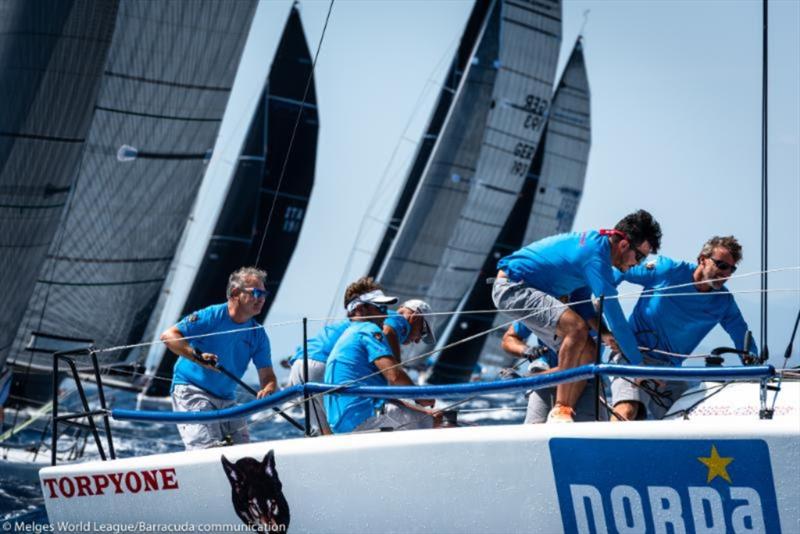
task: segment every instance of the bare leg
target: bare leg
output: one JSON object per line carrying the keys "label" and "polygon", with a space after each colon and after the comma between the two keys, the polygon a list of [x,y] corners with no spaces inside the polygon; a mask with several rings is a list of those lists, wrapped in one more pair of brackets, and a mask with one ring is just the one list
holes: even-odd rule
{"label": "bare leg", "polygon": [[639,409],[640,403],[633,401],[621,401],[614,405],[614,412],[619,415],[621,419],[614,414],[612,414],[611,421],[617,422],[624,421],[632,421],[636,420]]}
{"label": "bare leg", "polygon": [[[558,355],[558,368],[562,370],[573,368],[593,362],[595,344],[589,339],[589,328],[587,324],[577,313],[570,309],[564,312],[560,318],[557,327],[557,335],[563,339]],[[573,408],[586,385],[586,381],[578,381],[567,384],[557,385],[556,404]]]}

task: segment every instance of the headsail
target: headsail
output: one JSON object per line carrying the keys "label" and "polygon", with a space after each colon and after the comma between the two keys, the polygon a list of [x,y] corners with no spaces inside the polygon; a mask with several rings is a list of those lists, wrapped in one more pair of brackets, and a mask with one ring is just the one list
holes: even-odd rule
{"label": "headsail", "polygon": [[558,0],[525,3],[497,0],[489,9],[467,68],[405,218],[379,273],[379,279],[390,291],[403,297],[425,297],[437,311],[452,311],[473,281],[485,257],[513,206],[538,143],[549,106],[561,32],[561,9]]}
{"label": "headsail", "polygon": [[[273,302],[298,240],[313,185],[319,124],[312,70],[312,60],[296,5],[291,11],[277,50],[262,98],[253,118],[232,183],[190,294],[183,308],[182,315],[224,301],[227,279],[231,272],[244,265],[256,265],[268,272],[266,302],[258,319],[263,321]],[[145,392],[146,396],[167,396],[176,357],[164,348],[155,373]],[[299,112],[300,116],[290,154],[288,147]],[[283,178],[278,191],[278,183],[283,172]],[[259,256],[262,240],[265,246]],[[309,87],[303,103],[307,82]],[[272,219],[267,227],[271,211]]]}
{"label": "headsail", "polygon": [[436,142],[441,132],[442,127],[451,107],[464,73],[472,56],[475,45],[485,23],[489,8],[492,4],[491,0],[476,0],[467,22],[458,49],[446,76],[423,137],[420,142],[405,182],[371,264],[368,275],[376,278],[383,265],[387,254],[396,236],[400,225],[404,219]]}
{"label": "headsail", "polygon": [[[577,39],[553,98],[553,103],[546,130],[521,193],[492,250],[486,258],[478,278],[475,282],[464,306],[465,310],[492,309],[491,288],[485,283],[485,278],[494,276],[498,259],[535,240],[571,229],[583,189],[591,141],[590,94],[581,39]],[[430,383],[447,383],[467,381],[488,343],[499,347],[498,335],[502,335],[503,330],[488,336],[483,336],[440,352],[429,380]],[[442,343],[447,346],[507,321],[493,313],[481,314],[466,314],[454,316],[450,336]]]}
{"label": "headsail", "polygon": [[23,0],[3,2],[0,20],[0,169],[0,248],[3,260],[0,264],[0,293],[3,297],[3,307],[0,313],[0,369],[1,373],[45,257],[68,201],[92,119],[92,115],[114,29],[118,5],[116,1],[67,0],[45,4]]}
{"label": "headsail", "polygon": [[[204,172],[204,163],[216,137],[255,7],[254,1],[234,2],[209,0],[201,3],[177,2],[121,2],[96,109],[68,211],[61,223],[16,336],[11,357],[17,366],[49,366],[52,359],[35,350],[50,352],[67,338],[87,338],[104,347],[138,342],[150,317]],[[105,363],[126,359],[127,352],[106,355]]]}

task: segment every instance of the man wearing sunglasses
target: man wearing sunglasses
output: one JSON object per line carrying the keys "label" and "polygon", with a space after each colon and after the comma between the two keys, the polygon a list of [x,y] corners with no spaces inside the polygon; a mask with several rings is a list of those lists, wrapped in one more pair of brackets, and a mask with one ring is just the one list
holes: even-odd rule
{"label": "man wearing sunglasses", "polygon": [[[382,290],[375,288],[372,278],[362,278],[350,285],[345,292],[345,307],[351,324],[340,336],[327,360],[325,374],[325,383],[340,385],[354,383],[361,385],[387,385],[408,386],[415,385],[393,354],[382,329],[389,305],[397,302],[397,298],[384,295]],[[416,400],[417,404],[391,401],[385,403],[382,399],[328,394],[323,398],[330,428],[336,433],[384,428],[408,429],[433,427],[434,416],[422,406],[433,406],[433,400]]]}
{"label": "man wearing sunglasses", "polygon": [[401,304],[397,311],[389,310],[383,326],[383,331],[396,359],[401,362],[401,346],[423,342],[429,345],[435,344],[436,338],[431,326],[432,320],[432,311],[430,307],[425,301],[418,299],[411,299]]}
{"label": "man wearing sunglasses", "polygon": [[[277,382],[271,363],[270,343],[262,325],[254,319],[262,311],[266,294],[265,286],[266,272],[252,267],[244,267],[230,274],[226,292],[227,299],[225,303],[210,306],[189,315],[161,335],[161,339],[171,351],[180,356],[175,364],[171,394],[174,411],[207,411],[221,409],[235,405],[236,382],[218,370],[219,365],[241,379],[252,360],[257,370],[260,384],[259,399],[276,391]],[[236,443],[248,443],[249,435],[245,418],[225,421],[199,424],[179,424],[178,428],[187,449],[208,448],[229,442]]]}
{"label": "man wearing sunglasses", "polygon": [[[629,323],[636,334],[639,347],[683,355],[691,354],[707,334],[718,324],[729,334],[737,350],[747,350],[757,354],[755,341],[745,348],[745,340],[749,329],[733,297],[723,285],[735,271],[742,257],[742,248],[734,236],[714,236],[703,245],[696,263],[678,261],[662,256],[652,263],[616,273],[617,282],[625,281],[642,286],[647,293],[637,303],[629,319]],[[616,414],[623,420],[644,419],[648,417],[661,418],[687,387],[687,382],[669,381],[650,382],[644,385],[619,376],[611,380],[612,402]],[[681,366],[683,358],[643,349],[645,365],[664,366]],[[619,355],[612,355],[612,362],[627,363],[627,359]]]}
{"label": "man wearing sunglasses", "polygon": [[[599,330],[601,320],[594,311],[590,299],[592,294],[596,297],[605,296],[604,315],[613,335],[603,329],[602,342],[620,349],[633,362],[640,362],[642,357],[637,348],[636,341],[616,297],[617,293],[612,266],[624,272],[660,248],[661,228],[647,211],[639,210],[618,222],[614,229],[560,234],[537,241],[501,259],[497,265],[499,270],[492,292],[493,300],[499,311],[523,323],[543,342],[558,353],[558,371],[594,362],[596,345],[589,335],[591,329]],[[574,408],[586,385],[585,380],[557,386],[555,404],[548,415],[548,422],[573,422],[575,414]],[[570,297],[578,301],[569,306]]]}

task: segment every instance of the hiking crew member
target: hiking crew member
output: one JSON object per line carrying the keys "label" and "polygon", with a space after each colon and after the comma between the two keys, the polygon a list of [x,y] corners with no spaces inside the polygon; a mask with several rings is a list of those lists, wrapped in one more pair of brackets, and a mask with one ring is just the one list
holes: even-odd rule
{"label": "hiking crew member", "polygon": [[[595,316],[587,322],[581,316],[594,316],[590,301],[575,307],[585,307],[584,314],[564,304],[570,294],[579,301],[589,300],[591,295],[613,297],[617,294],[612,266],[625,271],[659,249],[661,236],[660,226],[647,211],[640,210],[623,218],[613,230],[590,231],[552,236],[533,243],[498,261],[498,274],[491,294],[496,307],[507,315],[522,322],[546,344],[558,352],[558,368],[563,370],[594,362],[596,351],[595,344],[589,335],[590,328],[600,331],[600,319]],[[604,304],[604,314],[613,335],[602,329],[601,341],[612,347],[619,347],[631,362],[638,363],[643,360],[617,298],[607,298]],[[574,420],[574,407],[586,384],[584,380],[557,386],[556,403],[548,416],[548,421],[569,422]]]}
{"label": "hiking crew member", "polygon": [[[649,265],[633,267],[626,272],[616,272],[618,282],[624,281],[643,286],[645,290],[651,290],[647,297],[639,299],[629,319],[629,324],[635,333],[639,346],[679,354],[690,354],[716,325],[720,324],[730,336],[737,350],[752,350],[744,346],[748,327],[733,297],[723,285],[734,272],[742,257],[742,248],[734,236],[722,237],[714,236],[704,244],[698,257],[697,264],[675,260],[662,256]],[[635,381],[615,376],[611,382],[612,403],[615,411],[626,420],[644,419],[649,416],[660,419],[688,387],[685,381]],[[643,364],[658,366],[682,366],[682,358],[645,350]],[[628,363],[624,355],[616,354],[611,356],[614,363]],[[750,345],[757,354],[756,344],[754,339]]]}
{"label": "hiking crew member", "polygon": [[[175,364],[171,392],[174,411],[208,411],[222,409],[235,405],[236,383],[217,369],[217,364],[241,379],[250,361],[256,365],[261,389],[257,396],[262,398],[276,391],[277,381],[271,365],[270,343],[264,329],[254,318],[260,313],[265,301],[265,271],[246,266],[230,274],[226,292],[227,302],[202,309],[189,315],[161,334],[161,339],[171,351],[180,356]],[[249,435],[245,418],[217,422],[177,425],[186,449],[210,448],[229,440],[235,443],[248,443]],[[187,340],[183,337],[205,336]]]}
{"label": "hiking crew member", "polygon": [[[344,300],[346,311],[352,323],[339,338],[326,364],[325,383],[340,385],[355,382],[359,385],[387,385],[408,386],[414,384],[395,358],[383,332],[382,328],[388,305],[396,302],[397,298],[384,295],[381,289],[375,289],[372,278],[362,278],[347,287]],[[400,429],[432,428],[434,419],[430,412],[414,405],[398,401],[385,402],[381,399],[377,399],[336,394],[324,396],[324,402],[330,427],[336,433],[387,427]],[[433,406],[434,400],[420,400],[416,402],[423,406]]]}

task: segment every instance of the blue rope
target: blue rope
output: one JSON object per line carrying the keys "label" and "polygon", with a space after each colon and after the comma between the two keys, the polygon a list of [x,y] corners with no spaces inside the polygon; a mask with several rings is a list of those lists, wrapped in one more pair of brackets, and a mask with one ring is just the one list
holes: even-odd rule
{"label": "blue rope", "polygon": [[343,394],[361,397],[386,398],[456,398],[483,393],[512,392],[551,387],[559,384],[592,378],[596,376],[616,376],[685,381],[710,380],[748,380],[769,378],[775,376],[775,368],[770,365],[709,368],[686,368],[601,364],[582,366],[557,372],[501,381],[425,386],[344,386],[310,382],[289,387],[267,397],[225,409],[200,412],[173,412],[114,409],[110,415],[116,420],[143,421],[173,423],[211,422],[244,417],[279,405],[289,400],[302,397],[305,389],[310,394]]}

